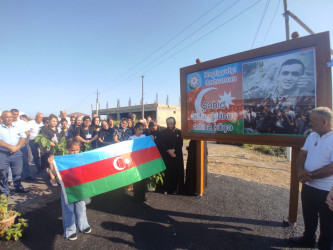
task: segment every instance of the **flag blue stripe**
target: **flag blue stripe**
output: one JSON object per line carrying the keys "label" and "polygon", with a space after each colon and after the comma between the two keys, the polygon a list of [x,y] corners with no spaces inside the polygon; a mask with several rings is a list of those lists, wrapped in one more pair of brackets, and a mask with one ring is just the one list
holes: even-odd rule
{"label": "flag blue stripe", "polygon": [[114,157],[120,155],[147,148],[156,146],[156,145],[149,135],[146,137],[114,144],[93,150],[77,154],[60,156],[55,156],[54,159],[59,172],[60,171],[73,168],[103,160]]}

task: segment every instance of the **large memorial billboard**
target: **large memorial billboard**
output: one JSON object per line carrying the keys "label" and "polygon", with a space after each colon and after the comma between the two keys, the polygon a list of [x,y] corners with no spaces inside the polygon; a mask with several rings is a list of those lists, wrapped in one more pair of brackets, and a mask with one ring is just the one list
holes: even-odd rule
{"label": "large memorial billboard", "polygon": [[306,135],[311,132],[309,121],[309,112],[317,106],[331,106],[331,86],[330,69],[325,66],[330,57],[328,33],[322,33],[257,49],[191,66],[181,69],[182,123],[182,131],[185,138],[197,138],[209,140],[218,140],[286,145],[293,145],[302,143]]}

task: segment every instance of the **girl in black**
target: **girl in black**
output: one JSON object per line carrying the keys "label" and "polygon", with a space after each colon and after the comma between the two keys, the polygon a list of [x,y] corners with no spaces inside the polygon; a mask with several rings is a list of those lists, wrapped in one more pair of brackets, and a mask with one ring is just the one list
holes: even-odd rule
{"label": "girl in black", "polygon": [[[99,131],[100,133],[101,128],[100,123],[100,119],[98,117],[94,117],[92,120],[92,125],[95,129],[98,135]],[[96,140],[92,142],[92,148],[94,149],[98,147],[98,140]]]}
{"label": "girl in black", "polygon": [[[89,116],[85,116],[83,119],[83,125],[79,127],[78,128],[76,131],[76,137],[82,144],[87,143],[91,143],[98,139],[98,134],[95,128],[96,127],[91,126],[91,120]],[[80,148],[82,149],[80,150],[84,151],[86,150],[84,146]]]}
{"label": "girl in black", "polygon": [[109,127],[108,123],[105,121],[102,122],[102,127],[99,133],[98,134],[98,147],[101,147],[115,143],[116,136],[115,135],[115,131],[114,129]]}

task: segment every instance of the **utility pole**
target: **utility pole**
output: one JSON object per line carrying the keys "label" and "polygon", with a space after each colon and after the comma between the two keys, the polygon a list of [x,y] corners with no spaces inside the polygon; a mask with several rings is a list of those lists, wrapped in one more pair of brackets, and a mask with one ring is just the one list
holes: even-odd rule
{"label": "utility pole", "polygon": [[285,22],[286,36],[286,40],[290,40],[290,36],[289,21],[289,14],[288,9],[287,0],[283,0],[284,6],[284,12]]}
{"label": "utility pole", "polygon": [[144,119],[144,75],[140,77],[142,77],[142,119]]}
{"label": "utility pole", "polygon": [[[303,28],[310,34],[312,35],[316,33],[315,32],[301,20],[292,12],[289,10],[287,10],[288,15],[292,18]],[[333,56],[333,49],[329,50],[331,51],[331,55]]]}
{"label": "utility pole", "polygon": [[[289,13],[288,9],[287,0],[283,0],[284,6],[284,13],[285,23],[286,35],[286,39],[287,41],[290,40],[290,36],[289,21]],[[287,147],[287,160],[290,161],[291,161],[291,151],[292,151],[291,147]]]}
{"label": "utility pole", "polygon": [[96,94],[97,94],[96,103],[96,113],[98,117],[99,102],[98,97],[98,95],[101,93],[98,92],[98,88]]}

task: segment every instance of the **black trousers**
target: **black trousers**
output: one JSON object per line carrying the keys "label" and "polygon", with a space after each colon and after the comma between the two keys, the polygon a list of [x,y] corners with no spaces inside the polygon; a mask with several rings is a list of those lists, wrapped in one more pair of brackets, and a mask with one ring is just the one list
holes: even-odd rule
{"label": "black trousers", "polygon": [[133,184],[133,186],[134,198],[139,201],[145,201],[145,197],[146,191],[147,182],[145,178],[144,180],[142,180]]}
{"label": "black trousers", "polygon": [[301,196],[302,202],[303,215],[305,228],[304,235],[307,239],[315,241],[315,234],[317,229],[318,223],[318,217],[319,215],[320,227],[320,234],[318,244],[319,249],[333,249],[333,213],[328,207],[325,201],[329,192],[327,191],[317,189],[305,184],[304,184],[302,188]]}

